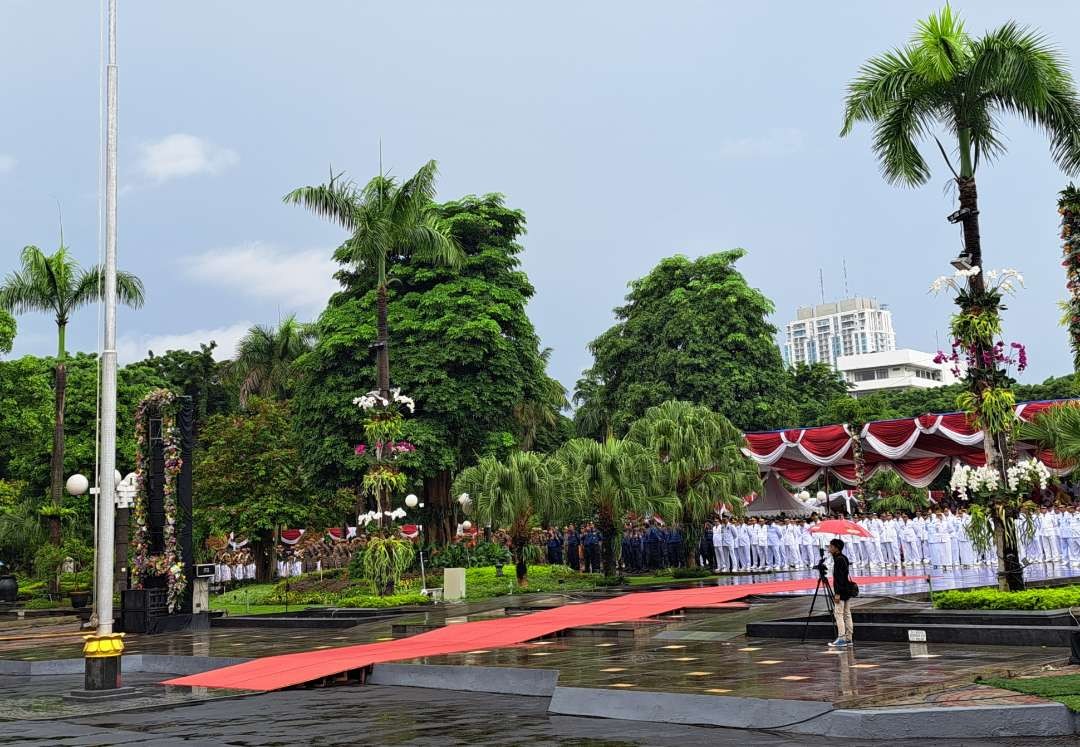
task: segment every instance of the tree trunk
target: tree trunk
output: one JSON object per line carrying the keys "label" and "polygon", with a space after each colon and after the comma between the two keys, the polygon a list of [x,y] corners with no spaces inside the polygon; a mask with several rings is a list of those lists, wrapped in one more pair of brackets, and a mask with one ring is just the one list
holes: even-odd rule
{"label": "tree trunk", "polygon": [[1015,518],[1010,510],[1003,504],[995,504],[993,508],[994,540],[999,567],[997,577],[999,591],[1023,591],[1025,587],[1023,576],[1023,566],[1019,560],[1019,541]]}
{"label": "tree trunk", "polygon": [[528,542],[528,537],[523,540],[519,537],[515,537],[513,541],[513,547],[512,552],[515,564],[516,583],[519,587],[523,587],[527,586],[527,563],[525,553],[526,546]]}
{"label": "tree trunk", "polygon": [[50,543],[57,546],[61,545],[61,519],[57,516],[49,516],[46,518]]}
{"label": "tree trunk", "polygon": [[255,566],[255,581],[262,583],[270,582],[272,578],[272,570],[275,565],[275,546],[273,540],[272,530],[265,530],[260,532],[252,542],[252,549]]}
{"label": "tree trunk", "polygon": [[687,559],[687,568],[694,568],[698,567],[698,556],[701,537],[703,529],[700,523],[691,519],[691,517],[683,516],[684,536],[684,549]]}
{"label": "tree trunk", "polygon": [[603,577],[610,578],[617,576],[615,557],[615,525],[613,517],[602,514],[598,518],[597,527],[602,535],[601,554],[601,562]]}
{"label": "tree trunk", "polygon": [[377,356],[377,387],[381,397],[389,399],[390,393],[390,383],[388,345],[388,295],[385,282],[377,288],[377,338],[376,342]]}
{"label": "tree trunk", "polygon": [[[55,368],[54,413],[54,423],[53,446],[50,467],[50,483],[52,504],[57,507],[62,506],[62,489],[64,482],[64,464],[65,444],[64,417],[66,393],[66,365],[62,357],[57,362]],[[55,536],[51,535],[50,539],[55,545],[60,545],[59,519],[57,523]]]}
{"label": "tree trunk", "polygon": [[429,522],[425,527],[428,543],[441,547],[447,545],[453,540],[455,527],[453,523],[453,502],[450,493],[451,482],[449,470],[442,470],[434,475],[424,478],[423,491],[424,502]]}
{"label": "tree trunk", "polygon": [[[965,251],[972,266],[978,266],[981,271],[969,278],[969,288],[974,295],[985,291],[985,285],[978,212],[978,198],[975,178],[965,171],[957,180]],[[1014,518],[1008,516],[1004,506],[995,506],[994,513],[995,544],[997,549],[999,588],[1006,589],[1016,587],[1023,588],[1023,569],[1018,560],[1016,531]],[[983,442],[986,464],[996,466],[1004,481],[1006,468],[1005,461],[1007,454],[1004,434],[987,434]],[[984,350],[980,347],[975,350],[975,364],[979,369],[988,366],[983,359]]]}

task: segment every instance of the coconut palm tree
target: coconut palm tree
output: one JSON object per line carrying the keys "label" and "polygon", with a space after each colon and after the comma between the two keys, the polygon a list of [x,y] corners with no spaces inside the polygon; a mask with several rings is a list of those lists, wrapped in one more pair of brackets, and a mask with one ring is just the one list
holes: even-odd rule
{"label": "coconut palm tree", "polygon": [[453,493],[468,493],[473,499],[474,510],[478,520],[488,525],[508,527],[518,586],[527,585],[527,550],[533,525],[537,521],[550,522],[566,511],[566,505],[557,502],[544,456],[531,452],[513,452],[504,463],[492,457],[482,458],[477,464],[462,471],[454,482]]}
{"label": "coconut palm tree", "polygon": [[303,354],[311,349],[315,333],[310,325],[298,322],[294,315],[289,315],[276,326],[253,325],[238,343],[235,359],[230,367],[230,374],[238,384],[240,404],[245,407],[251,396],[284,399],[289,397],[294,379],[294,363]]}
{"label": "coconut palm tree", "polygon": [[[965,257],[971,267],[982,267],[976,171],[982,162],[991,162],[1005,152],[1000,123],[1002,115],[1015,115],[1047,133],[1053,160],[1068,174],[1080,172],[1080,104],[1071,75],[1061,53],[1039,32],[1010,22],[975,39],[968,35],[960,18],[948,6],[919,23],[909,45],[868,60],[849,86],[841,137],[849,134],[858,122],[870,122],[874,128],[873,147],[887,182],[916,187],[929,181],[930,169],[920,150],[920,142],[933,138],[956,183],[960,208],[948,220],[962,225]],[[1000,413],[1011,410],[1011,393],[997,385],[1001,377],[985,359],[989,348],[985,341],[971,343],[975,367],[969,371],[970,388],[968,401],[979,417],[989,411]],[[963,314],[973,318],[984,313],[982,329],[995,330],[999,300],[988,292],[981,272],[970,276],[967,289],[958,300]],[[1004,506],[995,507],[995,543],[998,547],[1000,587],[1022,585],[1018,574],[1008,575],[1005,559],[1017,552],[1015,533],[1005,529],[1012,525]],[[1005,473],[1006,437],[997,427],[983,440],[987,461]],[[950,141],[948,151],[936,134]]]}
{"label": "coconut palm tree", "polygon": [[596,525],[602,536],[601,555],[602,570],[605,576],[615,576],[615,549],[617,541],[621,536],[624,521],[629,514],[641,515],[657,513],[672,521],[679,515],[679,505],[675,498],[658,490],[658,472],[656,459],[650,450],[635,441],[609,438],[603,442],[578,438],[567,442],[552,455],[553,479],[564,495],[573,496],[573,500],[596,517]]}
{"label": "coconut palm tree", "polygon": [[[8,274],[0,287],[0,307],[16,314],[38,311],[52,314],[56,321],[58,336],[54,397],[54,435],[50,469],[50,492],[53,510],[58,510],[62,501],[62,486],[64,482],[64,418],[66,387],[66,328],[73,312],[82,307],[101,300],[103,295],[103,274],[99,265],[82,270],[64,245],[61,233],[60,248],[50,256],[35,246],[26,246],[21,253],[21,269]],[[140,307],[145,299],[143,282],[131,273],[117,272],[117,300],[134,308]],[[60,542],[60,517],[49,515],[50,537],[54,545]]]}
{"label": "coconut palm tree", "polygon": [[744,444],[743,434],[723,416],[704,407],[687,402],[671,400],[648,409],[643,417],[632,424],[626,438],[642,445],[657,458],[660,490],[678,502],[691,565],[696,565],[696,551],[704,524],[722,504],[729,513],[741,513],[745,497],[762,489],[758,467],[740,451]]}
{"label": "coconut palm tree", "polygon": [[377,338],[374,346],[377,353],[377,388],[383,398],[389,398],[390,388],[387,311],[388,303],[388,264],[411,254],[433,264],[457,267],[463,259],[463,252],[446,224],[439,219],[433,202],[438,165],[433,159],[420,168],[415,175],[399,185],[395,179],[382,174],[373,178],[361,189],[340,175],[332,175],[326,184],[298,188],[284,197],[285,202],[305,206],[316,214],[339,224],[352,234],[338,252],[337,258],[352,262],[362,270],[375,273],[377,298]]}

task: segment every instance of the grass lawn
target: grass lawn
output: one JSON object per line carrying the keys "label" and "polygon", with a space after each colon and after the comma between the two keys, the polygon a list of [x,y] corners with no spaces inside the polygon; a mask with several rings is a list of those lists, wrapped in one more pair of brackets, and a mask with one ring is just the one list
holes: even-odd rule
{"label": "grass lawn", "polygon": [[[532,565],[527,568],[527,586],[518,587],[513,565],[509,564],[504,567],[504,575],[500,577],[496,576],[494,567],[470,568],[466,570],[466,594],[469,601],[507,595],[541,592],[555,592],[587,590],[595,588],[601,578],[599,575],[577,573],[565,566]],[[440,575],[430,582],[432,586],[441,584],[441,571]]]}
{"label": "grass lawn", "polygon": [[[210,610],[224,610],[230,615],[265,614],[284,612],[286,607],[282,604],[270,604],[267,599],[274,593],[275,583],[245,585],[219,595],[212,595],[210,599]],[[299,609],[299,605],[293,604],[292,609]]]}
{"label": "grass lawn", "polygon": [[1080,675],[1061,675],[1040,677],[1008,679],[997,678],[979,679],[980,684],[1046,698],[1061,702],[1074,712],[1080,712]]}

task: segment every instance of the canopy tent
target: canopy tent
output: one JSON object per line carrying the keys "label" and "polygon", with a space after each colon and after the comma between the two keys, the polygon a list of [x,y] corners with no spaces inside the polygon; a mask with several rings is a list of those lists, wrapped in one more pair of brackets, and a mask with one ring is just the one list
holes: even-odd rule
{"label": "canopy tent", "polygon": [[[867,423],[861,430],[859,440],[862,448],[865,480],[881,469],[891,469],[909,484],[922,488],[927,487],[946,467],[955,462],[976,466],[985,464],[982,431],[974,427],[965,413],[945,413]],[[797,488],[805,487],[823,476],[836,478],[846,485],[857,485],[853,455],[852,430],[846,423],[815,427],[746,433],[744,453],[756,462],[762,471],[778,475]],[[1033,444],[1020,441],[1017,445],[1019,452],[1039,459],[1059,476],[1072,470],[1056,462],[1052,453],[1037,450]],[[1018,419],[1029,421],[1039,412],[1053,405],[1078,400],[1054,400],[1021,403],[1015,408]]]}
{"label": "canopy tent", "polygon": [[769,471],[764,480],[764,491],[747,505],[746,515],[751,516],[770,516],[782,513],[792,516],[809,516],[813,510],[797,499],[783,487],[775,471]]}

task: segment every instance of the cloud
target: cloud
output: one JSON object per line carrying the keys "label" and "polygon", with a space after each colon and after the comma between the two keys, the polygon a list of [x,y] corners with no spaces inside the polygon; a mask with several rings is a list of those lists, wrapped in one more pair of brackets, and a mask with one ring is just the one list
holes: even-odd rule
{"label": "cloud", "polygon": [[16,159],[12,156],[6,154],[0,153],[0,174],[4,174],[12,172],[16,165]]}
{"label": "cloud", "polygon": [[237,162],[238,156],[236,152],[230,149],[218,146],[202,138],[182,133],[173,133],[155,142],[145,143],[139,146],[138,168],[143,175],[159,183],[172,179],[204,174],[216,174]]}
{"label": "cloud", "polygon": [[151,350],[158,356],[169,350],[198,350],[200,344],[215,341],[217,345],[214,351],[215,360],[224,360],[232,357],[239,341],[252,325],[249,321],[241,321],[225,327],[209,329],[199,329],[181,333],[150,335],[126,335],[119,338],[117,348],[117,356],[120,363],[125,364],[144,359]]}
{"label": "cloud", "polygon": [[721,140],[715,154],[721,158],[733,159],[746,158],[770,158],[788,155],[801,151],[804,143],[804,134],[801,130],[793,128],[771,128],[759,136],[734,139]]}
{"label": "cloud", "polygon": [[299,250],[290,252],[261,242],[252,242],[247,244],[209,251],[195,256],[185,262],[186,273],[195,280],[257,298],[275,301],[282,306],[310,311],[321,310],[331,294],[340,288],[333,275],[340,267],[331,258],[332,251],[322,249]]}

